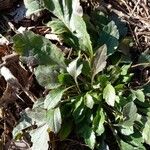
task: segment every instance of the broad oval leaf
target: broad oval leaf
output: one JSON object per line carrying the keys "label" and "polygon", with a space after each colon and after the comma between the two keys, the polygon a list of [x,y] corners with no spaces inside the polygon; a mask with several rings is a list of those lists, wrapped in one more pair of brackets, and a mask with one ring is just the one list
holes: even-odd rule
{"label": "broad oval leaf", "polygon": [[47,96],[46,97],[44,103],[44,108],[50,110],[48,109],[55,108],[61,100],[62,96],[64,92],[64,89],[62,88],[59,88],[51,90]]}
{"label": "broad oval leaf", "polygon": [[145,100],[145,96],[143,91],[139,89],[138,90],[134,91],[136,90],[132,90],[132,92],[139,101],[144,102]]}
{"label": "broad oval leaf", "polygon": [[115,102],[116,95],[114,87],[110,84],[106,84],[108,85],[104,88],[103,93],[103,99],[105,99],[106,103],[111,106],[114,106]]}
{"label": "broad oval leaf", "polygon": [[88,108],[92,109],[94,104],[94,101],[92,96],[88,93],[87,92],[84,98],[84,103]]}
{"label": "broad oval leaf", "polygon": [[99,73],[101,71],[106,67],[107,52],[107,47],[105,44],[99,48],[96,53],[94,57],[92,68],[92,81],[94,79],[95,75]]}
{"label": "broad oval leaf", "polygon": [[133,126],[121,126],[121,133],[125,135],[129,135],[128,136],[134,133]]}
{"label": "broad oval leaf", "polygon": [[58,65],[62,67],[65,67],[64,58],[64,56],[60,49],[53,44],[47,39],[39,35],[37,35],[30,31],[26,31],[22,34],[16,34],[13,38],[14,43],[14,47],[15,51],[21,55],[22,56],[35,58],[40,65]]}
{"label": "broad oval leaf", "polygon": [[59,87],[57,86],[61,86],[60,85],[58,81],[58,78],[57,77],[59,72],[58,70],[58,66],[54,66],[46,65],[47,66],[43,65],[40,65],[34,69],[34,72],[37,80],[39,84],[48,89],[53,89]]}

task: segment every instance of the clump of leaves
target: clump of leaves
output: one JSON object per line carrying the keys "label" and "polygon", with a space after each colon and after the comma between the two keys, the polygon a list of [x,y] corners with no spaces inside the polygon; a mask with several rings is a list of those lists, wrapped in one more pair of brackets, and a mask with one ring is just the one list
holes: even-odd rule
{"label": "clump of leaves", "polygon": [[[41,98],[34,104],[32,109],[28,109],[24,112],[20,122],[15,128],[13,133],[15,138],[23,130],[36,123],[37,128],[30,131],[33,150],[48,149],[49,133],[52,132],[58,135],[61,140],[65,140],[72,132],[84,139],[85,142],[90,149],[104,149],[112,146],[107,142],[108,136],[108,127],[115,141],[117,148],[122,149],[146,149],[143,145],[144,142],[150,145],[150,128],[149,124],[150,120],[150,109],[149,98],[145,94],[143,89],[130,88],[130,82],[133,74],[129,70],[131,66],[131,63],[124,63],[123,54],[119,53],[120,57],[116,60],[117,49],[119,38],[119,32],[114,21],[109,22],[105,24],[97,24],[99,30],[96,31],[97,45],[92,46],[92,41],[89,39],[93,36],[87,29],[87,20],[84,20],[83,11],[81,6],[79,0],[69,1],[71,0],[60,0],[62,1],[53,0],[49,1],[43,0],[43,5],[57,17],[47,24],[51,28],[53,33],[59,36],[67,46],[73,47],[73,55],[70,56],[69,59],[65,58],[63,52],[55,45],[45,38],[28,31],[14,36],[14,48],[22,57],[33,58],[38,62],[38,66],[35,68],[34,73],[38,82],[43,86],[50,91],[45,97]],[[101,18],[100,13],[97,13],[97,17]],[[67,125],[65,120],[69,120]]]}

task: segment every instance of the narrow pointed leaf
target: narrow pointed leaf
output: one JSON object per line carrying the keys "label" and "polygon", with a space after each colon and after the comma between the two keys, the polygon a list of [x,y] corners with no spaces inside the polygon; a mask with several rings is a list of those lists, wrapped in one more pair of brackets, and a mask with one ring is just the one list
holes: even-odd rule
{"label": "narrow pointed leaf", "polygon": [[53,131],[54,133],[58,133],[61,127],[62,121],[61,115],[60,108],[54,108],[56,109],[52,109],[48,110],[47,115],[47,122],[48,126],[52,132]]}
{"label": "narrow pointed leaf", "polygon": [[104,131],[104,125],[103,125],[105,121],[105,116],[102,108],[100,109],[98,109],[96,113],[96,115],[94,119],[93,124],[95,131],[98,135],[99,137]]}
{"label": "narrow pointed leaf", "polygon": [[95,75],[99,73],[101,71],[106,67],[107,52],[107,47],[105,44],[99,48],[96,53],[94,57],[92,68],[92,74],[93,72],[92,79],[94,79]]}
{"label": "narrow pointed leaf", "polygon": [[67,68],[68,73],[73,77],[75,81],[77,81],[77,77],[81,74],[83,65],[82,64],[78,66],[77,65],[77,64],[79,57],[77,58],[70,63]]}
{"label": "narrow pointed leaf", "polygon": [[85,116],[86,111],[85,110],[83,97],[82,97],[78,99],[77,98],[74,105],[73,116],[76,124],[77,124],[83,120]]}

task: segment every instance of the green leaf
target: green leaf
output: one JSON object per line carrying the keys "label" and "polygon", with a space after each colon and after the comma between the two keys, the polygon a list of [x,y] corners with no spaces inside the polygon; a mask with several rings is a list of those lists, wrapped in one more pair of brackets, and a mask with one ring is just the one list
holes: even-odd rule
{"label": "green leaf", "polygon": [[65,140],[71,132],[73,127],[73,122],[70,120],[64,120],[64,124],[63,122],[61,129],[59,133],[59,136],[60,140]]}
{"label": "green leaf", "polygon": [[101,71],[106,67],[106,65],[107,61],[106,63],[107,55],[107,47],[105,44],[99,48],[96,53],[94,57],[92,68],[92,81],[94,79],[95,75],[99,73]]}
{"label": "green leaf", "polygon": [[34,72],[37,80],[39,84],[46,88],[47,89],[53,89],[59,87],[57,86],[61,86],[60,85],[58,81],[58,77],[57,79],[59,73],[58,71],[58,67],[56,66],[52,66],[46,65],[48,66],[43,65],[39,65],[39,66],[35,68]]}
{"label": "green leaf", "polygon": [[82,74],[86,76],[87,77],[91,77],[91,71],[90,62],[89,62],[86,60],[82,60],[83,67],[82,70]]}
{"label": "green leaf", "polygon": [[[121,142],[120,140],[121,150],[139,150],[139,148],[134,146],[131,144],[125,142],[121,140]],[[141,148],[140,150],[142,150]]]}
{"label": "green leaf", "polygon": [[51,109],[47,111],[47,122],[48,126],[52,132],[53,131],[54,133],[58,133],[61,127],[62,121],[61,115],[60,108],[54,108],[56,109]]}
{"label": "green leaf", "polygon": [[50,32],[57,35],[61,40],[62,41],[66,44],[73,48],[73,49],[78,50],[79,50],[79,46],[80,47],[78,38],[73,34],[70,30],[61,20],[57,19],[54,20],[47,23],[47,26],[51,28],[52,31]]}
{"label": "green leaf", "polygon": [[150,97],[150,85],[148,84],[149,85],[145,85],[144,88],[144,94],[145,92],[147,96]]}
{"label": "green leaf", "polygon": [[118,46],[119,32],[117,28],[117,26],[116,26],[114,21],[109,22],[106,26],[105,25],[100,35],[100,37],[99,41],[101,44],[105,44],[107,45],[108,55],[109,55],[113,54],[116,50]]}
{"label": "green leaf", "polygon": [[107,26],[104,27],[103,30],[104,31],[108,33],[112,36],[113,36],[118,39],[119,39],[119,32],[117,28],[117,26],[116,26],[114,21],[112,21],[108,23]]}
{"label": "green leaf", "polygon": [[133,77],[133,73],[129,73],[131,74],[127,74],[125,77],[124,75],[122,81],[123,83],[127,83],[132,80],[130,79]]}
{"label": "green leaf", "polygon": [[134,91],[136,90],[132,90],[132,92],[134,95],[139,101],[144,102],[145,100],[145,96],[142,90],[138,89],[139,90]]}
{"label": "green leaf", "polygon": [[30,132],[31,138],[31,140],[33,144],[32,146],[32,150],[42,150],[44,148],[46,150],[48,150],[49,145],[48,143],[49,139],[49,135],[47,129],[48,129],[48,125],[46,124],[45,124],[41,126],[36,129],[35,129]]}
{"label": "green leaf", "polygon": [[122,134],[130,136],[128,135],[130,135],[134,133],[133,126],[122,126],[121,131]]}
{"label": "green leaf", "polygon": [[87,92],[84,98],[84,103],[88,108],[92,109],[94,105],[94,101],[92,96],[88,93]]}
{"label": "green leaf", "polygon": [[122,124],[125,126],[131,126],[135,123],[134,122],[137,118],[137,109],[136,105],[132,102],[130,102],[126,104],[123,108],[123,116],[125,119]]}
{"label": "green leaf", "polygon": [[100,85],[102,88],[103,90],[105,87],[109,82],[109,76],[105,74],[101,74],[103,75],[98,76],[98,80],[100,84]]}
{"label": "green leaf", "polygon": [[96,115],[93,122],[94,130],[98,135],[99,137],[104,131],[104,125],[103,125],[105,121],[105,116],[102,108],[101,108],[97,110]]}
{"label": "green leaf", "polygon": [[65,85],[73,85],[74,83],[74,81],[72,77],[67,73],[62,73],[58,75],[58,79],[60,84]]}
{"label": "green leaf", "polygon": [[50,110],[48,109],[55,108],[61,100],[62,96],[64,92],[64,89],[62,88],[59,88],[51,90],[47,96],[46,97],[44,103],[44,108]]}
{"label": "green leaf", "polygon": [[109,20],[113,20],[115,23],[118,29],[120,35],[120,39],[125,38],[127,35],[128,31],[128,27],[127,27],[125,22],[122,21],[120,17],[117,16],[117,14],[113,13],[110,15],[109,16]]}
{"label": "green leaf", "polygon": [[17,53],[23,56],[27,57],[31,57],[31,56],[35,58],[40,65],[58,65],[62,67],[65,67],[64,58],[64,56],[60,49],[53,44],[47,39],[42,36],[34,34],[34,33],[30,31],[27,31],[22,34],[16,34],[13,38],[14,44],[14,48]]}
{"label": "green leaf", "polygon": [[125,75],[123,76],[127,75],[128,71],[131,66],[131,64],[127,65],[123,65],[121,68],[121,75]]}
{"label": "green leaf", "polygon": [[[124,140],[124,141],[127,145],[127,146],[131,147],[131,146],[135,148],[130,149],[132,150],[132,149],[141,150],[145,150],[144,144],[143,146],[144,140],[143,141],[141,133],[143,126],[144,125],[140,126],[142,125],[138,122],[139,123],[135,122],[137,123],[134,125],[134,132],[133,130],[134,133],[130,135],[124,136],[122,136],[122,140],[120,141]],[[122,142],[121,141],[122,150],[123,148]],[[143,120],[143,115],[142,118]],[[131,128],[133,127],[132,125]]]}
{"label": "green leaf", "polygon": [[150,117],[150,107],[146,108],[145,107],[141,108],[142,107],[138,108],[138,111],[142,113],[142,114],[147,116]]}
{"label": "green leaf", "polygon": [[24,0],[24,4],[27,10],[26,13],[27,17],[28,16],[34,13],[36,13],[44,9],[43,5],[43,1],[41,0]]}
{"label": "green leaf", "polygon": [[103,93],[103,99],[105,99],[106,103],[111,106],[114,106],[115,102],[115,100],[116,96],[114,87],[110,84],[106,84],[108,85],[104,88]]}
{"label": "green leaf", "polygon": [[77,124],[83,120],[85,116],[85,108],[84,104],[83,97],[79,97],[81,98],[75,100],[74,108],[73,112],[73,116],[75,121]]}
{"label": "green leaf", "polygon": [[78,66],[77,65],[77,64],[79,57],[77,58],[70,63],[67,68],[68,73],[73,77],[76,83],[77,84],[78,84],[77,81],[77,77],[81,74],[83,65],[82,64]]}
{"label": "green leaf", "polygon": [[82,50],[89,54],[89,55],[92,59],[93,53],[90,37],[89,34],[88,34],[86,29],[86,25],[83,19],[84,18],[79,17],[81,16],[73,15],[72,17],[71,24],[72,30],[76,32],[75,36],[77,36],[79,40],[80,48]]}
{"label": "green leaf", "polygon": [[61,20],[57,19],[54,20],[47,23],[47,26],[51,28],[53,30],[51,32],[58,35],[65,33],[66,33],[70,32],[71,34],[70,30],[66,27],[68,26],[65,26],[65,25]]}
{"label": "green leaf", "polygon": [[95,146],[96,142],[96,138],[95,133],[91,128],[87,126],[85,129],[85,131],[83,136],[86,144],[93,150]]}
{"label": "green leaf", "polygon": [[71,16],[72,12],[72,1],[68,1],[68,0],[67,1],[59,0],[54,0],[48,1],[50,0],[44,0],[45,6],[49,11],[50,11],[62,21],[67,24],[69,24],[69,20]]}
{"label": "green leaf", "polygon": [[[61,20],[70,31],[72,34],[78,38],[78,40],[80,47],[81,50],[86,52],[87,53],[92,57],[93,53],[90,37],[88,33],[87,32],[86,25],[82,17],[83,13],[82,7],[80,5],[80,1],[78,0],[71,1],[69,0],[54,0],[48,1],[50,0],[44,0],[45,5],[49,11],[50,11]],[[53,25],[53,30],[56,29]],[[66,29],[65,27],[64,29]]]}
{"label": "green leaf", "polygon": [[142,132],[142,136],[145,142],[150,145],[150,118],[147,118],[147,122],[145,124],[144,128]]}
{"label": "green leaf", "polygon": [[[133,144],[135,148],[136,146],[137,150],[146,150],[143,144],[144,142],[144,141],[141,135],[141,129],[137,128],[136,130],[134,127],[134,133],[132,135],[128,136],[130,138],[128,140],[130,144],[131,142],[132,146]],[[137,123],[136,125],[138,125]]]}

